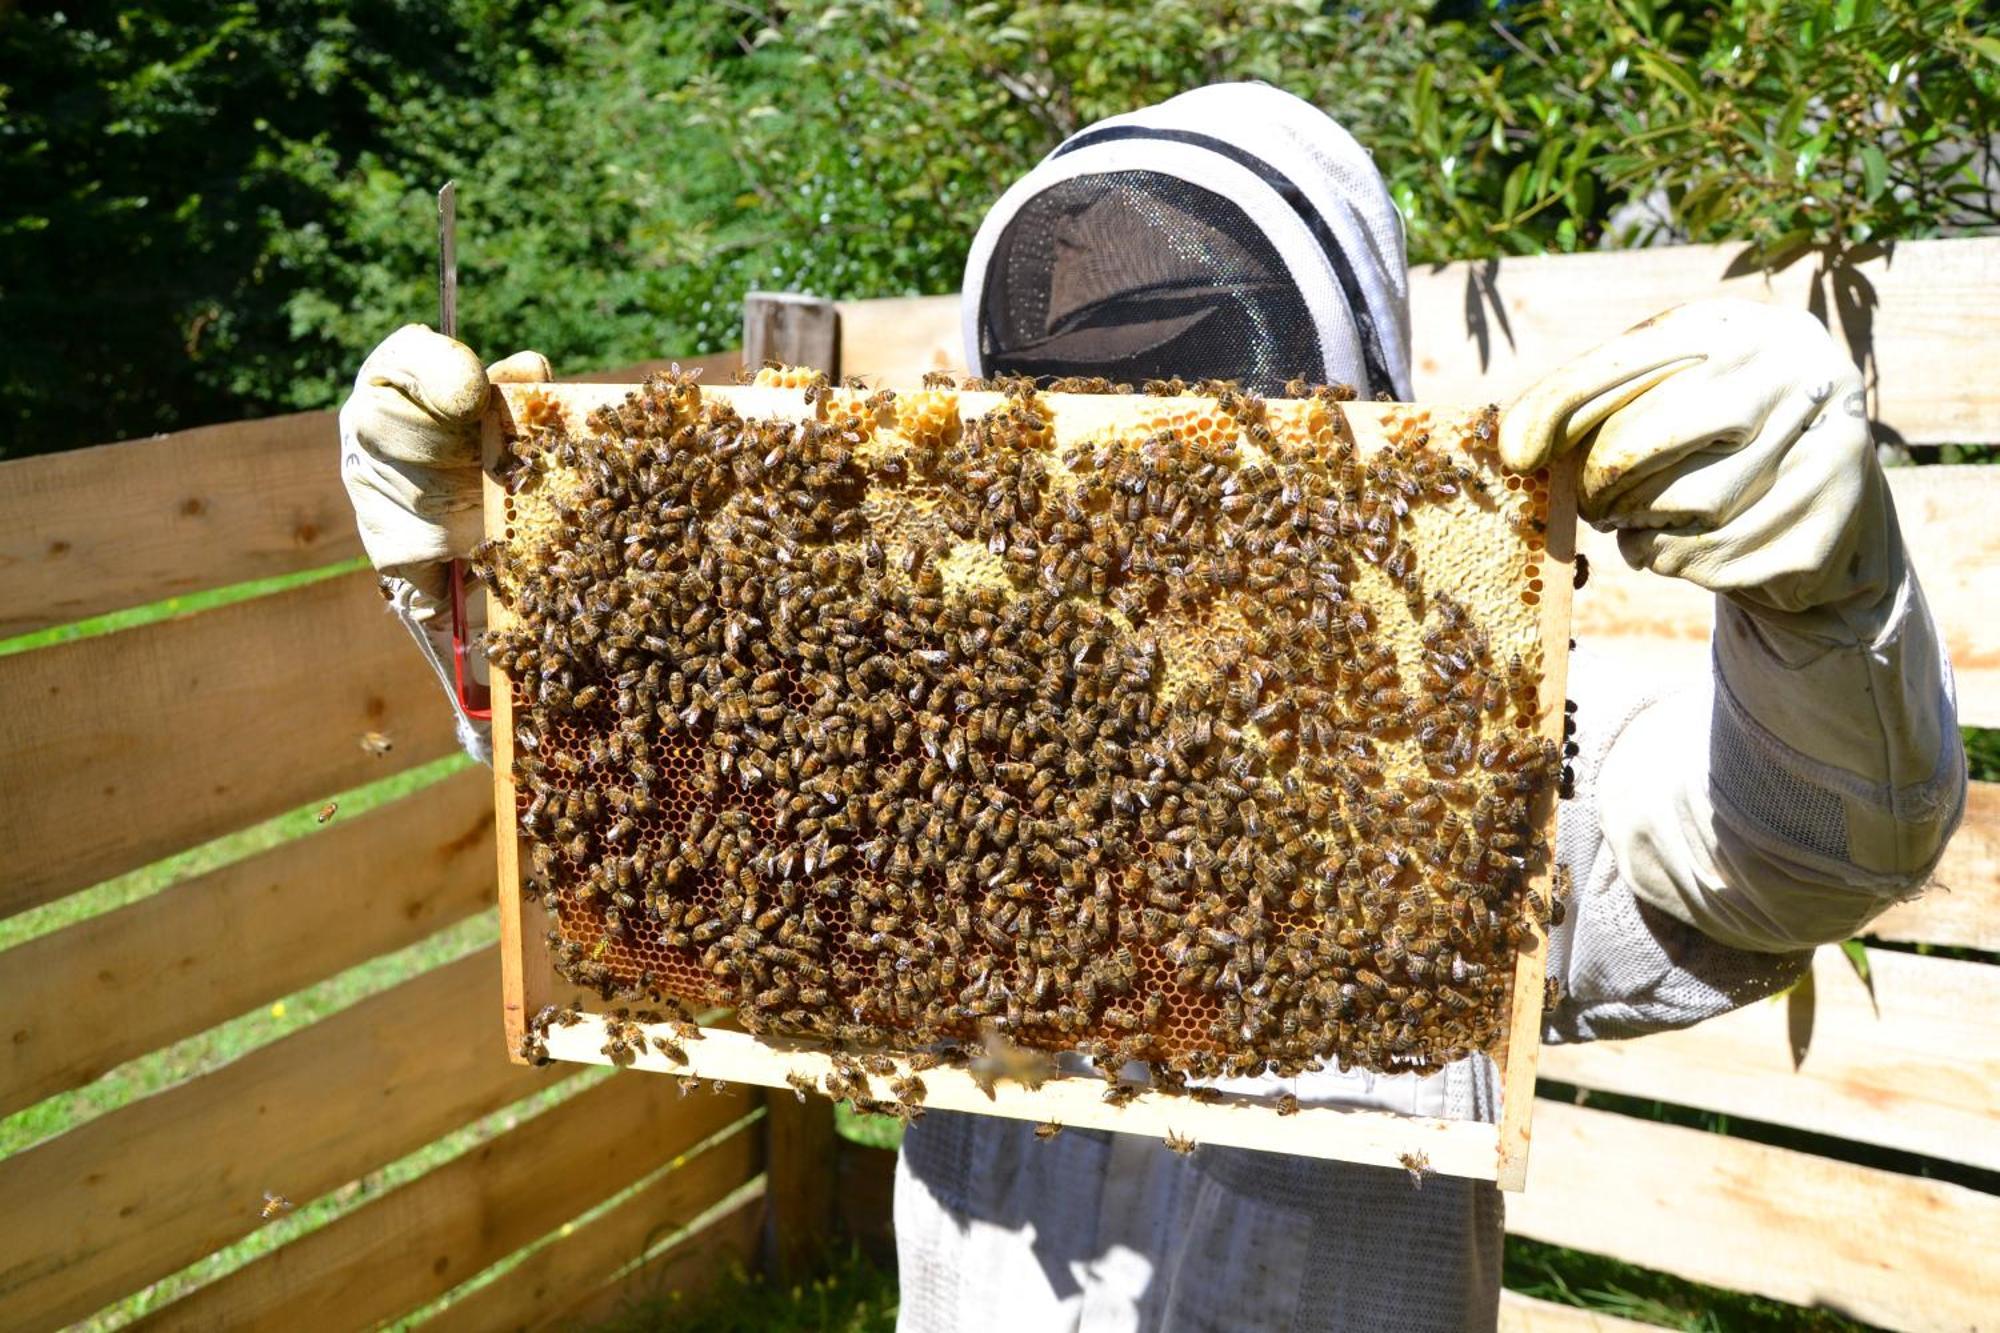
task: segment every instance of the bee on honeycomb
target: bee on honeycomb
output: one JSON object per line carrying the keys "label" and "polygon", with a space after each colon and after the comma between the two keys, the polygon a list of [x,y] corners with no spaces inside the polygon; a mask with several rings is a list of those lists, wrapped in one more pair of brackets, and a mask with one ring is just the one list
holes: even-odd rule
{"label": "bee on honeycomb", "polygon": [[[507,611],[487,646],[513,693],[518,813],[559,972],[606,997],[734,1007],[745,1029],[904,1050],[948,1044],[1086,1053],[1108,1070],[1151,1065],[1156,1085],[1316,1066],[1430,1070],[1492,1043],[1505,1024],[1513,955],[1540,930],[1528,880],[1546,860],[1535,813],[1562,771],[1562,750],[1523,727],[1539,709],[1540,664],[1530,592],[1507,608],[1432,564],[1443,524],[1484,522],[1496,550],[1537,529],[1547,487],[1500,484],[1482,414],[1457,423],[1410,412],[1365,453],[1344,424],[1342,392],[1315,386],[1265,403],[1224,384],[1150,383],[1121,428],[1059,448],[1064,393],[1125,390],[1081,381],[1044,390],[1025,380],[871,393],[795,369],[765,367],[753,383],[803,392],[806,420],[749,419],[684,375],[661,375],[572,430],[544,421],[512,443],[508,492],[522,534],[480,565]],[[865,1100],[868,1071],[838,1064],[824,1091]],[[897,1102],[914,1108],[922,1083],[898,1080]]]}

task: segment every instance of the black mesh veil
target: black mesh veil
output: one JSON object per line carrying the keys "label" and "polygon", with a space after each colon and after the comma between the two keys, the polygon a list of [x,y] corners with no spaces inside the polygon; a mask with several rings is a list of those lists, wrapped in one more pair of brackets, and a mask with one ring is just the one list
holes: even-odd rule
{"label": "black mesh veil", "polygon": [[1274,395],[1289,378],[1323,379],[1325,358],[1304,300],[1275,249],[1239,206],[1210,190],[1161,173],[1133,170],[1070,178],[1038,193],[1012,217],[996,241],[980,297],[979,335],[982,366],[990,373],[1101,376],[1135,383],[1148,378],[1232,378],[1254,392]]}
{"label": "black mesh veil", "polygon": [[1226,84],[1197,89],[1133,114],[1098,122],[1074,134],[1003,195],[984,218],[967,260],[963,311],[968,364],[976,373],[1098,377],[1134,383],[1151,378],[1232,378],[1257,394],[1276,394],[1289,379],[1348,382],[1364,393],[1409,393],[1407,282],[1402,222],[1371,157],[1333,121],[1300,99],[1260,84]]}

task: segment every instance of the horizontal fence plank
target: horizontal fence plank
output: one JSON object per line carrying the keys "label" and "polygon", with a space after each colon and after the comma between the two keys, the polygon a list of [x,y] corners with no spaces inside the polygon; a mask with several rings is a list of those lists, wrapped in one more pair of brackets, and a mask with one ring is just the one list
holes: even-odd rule
{"label": "horizontal fence plank", "polygon": [[[207,426],[155,437],[0,464],[0,639],[108,612],[265,577],[318,568],[362,554],[354,516],[338,474],[338,428],[334,411],[317,411]],[[684,369],[701,368],[711,379],[726,378],[740,364],[740,353],[730,351],[679,361]],[[665,359],[569,378],[632,383],[673,363]]]}
{"label": "horizontal fence plank", "polygon": [[492,808],[489,776],[484,768],[459,773],[406,798],[202,876],[195,880],[0,953],[0,1010],[9,1039],[0,1049],[0,1116],[90,1081],[125,1061],[198,1032],[366,960],[411,944],[491,904]]}
{"label": "horizontal fence plank", "polygon": [[[151,1329],[363,1329],[416,1309],[570,1220],[745,1116],[756,1104],[744,1090],[683,1099],[671,1080],[624,1074],[587,1089],[404,1185],[167,1306],[135,1326]],[[733,1149],[703,1156],[689,1177],[697,1203],[688,1217],[749,1177],[758,1135],[746,1129],[727,1142]]]}
{"label": "horizontal fence plank", "polygon": [[1930,610],[1943,630],[1955,678],[1960,722],[1966,725],[2000,728],[2000,627],[1994,614],[1995,590],[2000,588],[2000,505],[2000,465],[1893,467],[1887,474],[1910,557],[1919,574]]}
{"label": "horizontal fence plank", "polygon": [[535,1328],[589,1329],[611,1320],[638,1303],[678,1296],[682,1308],[688,1308],[734,1271],[751,1269],[755,1264],[766,1201],[760,1180],[724,1211],[707,1221],[697,1232],[572,1303],[569,1308]]}
{"label": "horizontal fence plank", "polygon": [[[1672,306],[1713,296],[1736,296],[1805,310],[1828,285],[1811,256],[1770,277],[1755,272],[1729,277],[1745,248],[1737,244],[1526,257],[1416,267],[1410,273],[1414,392],[1420,401],[1506,402],[1535,379],[1627,328]],[[2000,281],[2000,238],[1911,241],[1856,266],[1844,281],[1873,298],[1864,319],[1856,306],[1825,299],[1825,316],[1868,371],[1871,415],[1889,437],[1912,443],[1993,442],[2000,416],[2000,390],[1979,365],[1990,315],[1988,295]],[[912,381],[924,371],[965,369],[958,296],[839,302],[841,370],[894,384]]]}
{"label": "horizontal fence plank", "polygon": [[1968,1329],[1984,1326],[2000,1303],[2000,1271],[1990,1261],[1986,1241],[2000,1229],[2000,1198],[1941,1181],[1906,1176],[1709,1133],[1543,1100],[1536,1105],[1534,1150],[1526,1191],[1508,1200],[1507,1225],[1516,1234],[1631,1262],[1689,1279],[1801,1305],[1827,1307],[1864,1322],[1908,1329]]}
{"label": "horizontal fence plank", "polygon": [[2000,952],[2000,782],[1972,782],[1969,787],[1964,820],[1941,859],[1930,886],[1919,897],[1894,906],[1869,926],[1867,934],[1880,939],[1905,942],[1922,942]]}
{"label": "horizontal fence plank", "polygon": [[[1989,516],[2000,511],[2000,466],[1894,467],[1887,472],[1911,559],[1921,578],[1930,609],[1943,630],[1956,680],[1960,721],[1967,725],[2000,726],[2000,619],[1991,614],[1992,590],[2000,585],[2000,528]],[[1710,670],[1709,642],[1714,612],[1714,596],[1693,584],[1631,569],[1619,553],[1615,537],[1584,526],[1578,527],[1578,550],[1589,561],[1589,583],[1575,596],[1573,631],[1599,667],[1640,683],[1698,679]]]}
{"label": "horizontal fence plank", "polygon": [[[380,599],[372,573],[354,573],[188,616],[0,659],[0,842],[9,859],[0,883],[0,916],[9,915],[343,789],[437,758],[454,748],[450,709],[431,670]],[[361,744],[368,732],[387,733],[395,746],[386,757],[371,756]]]}
{"label": "horizontal fence plank", "polygon": [[242,1237],[259,1226],[265,1190],[305,1202],[423,1146],[456,1127],[545,1086],[551,1079],[510,1063],[498,1033],[498,955],[489,949],[429,972],[180,1086],[144,1099],[0,1162],[0,1283],[0,1305],[10,1329],[43,1329],[78,1319]]}
{"label": "horizontal fence plank", "polygon": [[[429,1333],[499,1333],[544,1327],[597,1293],[663,1237],[685,1225],[757,1175],[761,1167],[761,1135],[754,1128],[734,1134],[674,1170],[651,1181],[606,1212],[538,1250],[488,1284],[464,1295],[422,1325]],[[650,1076],[636,1076],[665,1086],[671,1080]],[[748,1258],[748,1246],[738,1257]]]}
{"label": "horizontal fence plank", "polygon": [[325,566],[362,553],[354,519],[339,478],[335,413],[319,411],[203,427],[160,437],[0,463],[0,638],[209,588]]}
{"label": "horizontal fence plank", "polygon": [[1502,1290],[1498,1327],[1501,1333],[1640,1333],[1660,1326],[1526,1296],[1511,1290]]}
{"label": "horizontal fence plank", "polygon": [[1689,1029],[1629,1040],[1545,1047],[1538,1072],[1547,1078],[1598,1090],[1661,1100],[2000,1171],[2000,1045],[1992,1041],[1993,1015],[2000,1012],[2000,967],[1879,950],[1868,951],[1875,1001],[1838,948],[1819,949],[1813,973],[1813,1019],[1803,1062],[1794,1070],[1785,1000],[1762,1001]]}
{"label": "horizontal fence plank", "polygon": [[1884,429],[1910,443],[1993,441],[2000,407],[1993,379],[1978,368],[1992,317],[1990,294],[2000,283],[2000,238],[1909,241],[1844,271],[1838,283],[1869,296],[1865,307],[1836,299],[1812,255],[1771,276],[1754,271],[1732,277],[1747,247],[1729,244],[1522,257],[1417,267],[1410,274],[1414,391],[1422,400],[1508,399],[1560,364],[1666,308],[1710,297],[1733,296],[1795,308],[1820,310],[1867,373],[1870,414]]}

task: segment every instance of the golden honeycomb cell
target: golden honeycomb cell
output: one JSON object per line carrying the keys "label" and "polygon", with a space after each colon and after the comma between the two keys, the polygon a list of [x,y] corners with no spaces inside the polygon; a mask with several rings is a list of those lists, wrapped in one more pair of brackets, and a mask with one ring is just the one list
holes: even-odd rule
{"label": "golden honeycomb cell", "polygon": [[749,1030],[908,1046],[1000,1033],[1018,1044],[1146,1060],[1169,1075],[1296,1071],[1323,1059],[1374,1069],[1429,1068],[1492,1045],[1505,1025],[1513,954],[1534,932],[1526,885],[1546,854],[1535,831],[1561,755],[1530,732],[1543,707],[1538,538],[1548,519],[1548,486],[1498,473],[1490,415],[1395,409],[1363,449],[1336,393],[1260,402],[1225,385],[1165,386],[1174,396],[1097,398],[1018,385],[871,395],[768,367],[752,388],[807,390],[798,417],[744,418],[729,398],[670,375],[580,423],[544,411],[511,442],[507,540],[493,561],[504,614],[488,648],[513,688],[516,785],[533,886],[551,908],[558,970],[605,995],[733,1006]]}

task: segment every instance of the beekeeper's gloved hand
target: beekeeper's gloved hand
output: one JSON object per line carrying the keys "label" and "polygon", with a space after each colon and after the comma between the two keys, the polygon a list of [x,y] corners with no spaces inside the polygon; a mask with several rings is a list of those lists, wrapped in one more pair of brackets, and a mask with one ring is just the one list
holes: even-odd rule
{"label": "beekeeper's gloved hand", "polygon": [[1582,448],[1579,512],[1602,530],[1615,530],[1628,563],[1718,592],[1714,680],[1645,708],[1620,731],[1598,775],[1599,819],[1623,877],[1642,899],[1733,947],[1775,952],[1844,939],[1927,878],[1962,811],[1966,780],[1948,665],[1904,547],[1886,482],[1876,461],[1857,369],[1812,315],[1734,299],[1683,305],[1631,330],[1540,381],[1502,417],[1499,449],[1507,467],[1533,471],[1567,448]]}
{"label": "beekeeper's gloved hand", "polygon": [[[550,380],[549,362],[537,352],[520,352],[486,369],[467,346],[413,323],[388,336],[364,361],[351,394],[339,413],[342,479],[353,503],[364,547],[383,580],[394,610],[416,638],[453,701],[461,744],[478,759],[491,761],[488,725],[469,719],[458,705],[452,679],[448,561],[465,557],[481,538],[482,504],[479,420],[492,383]],[[473,641],[484,625],[467,625],[464,637]]]}

